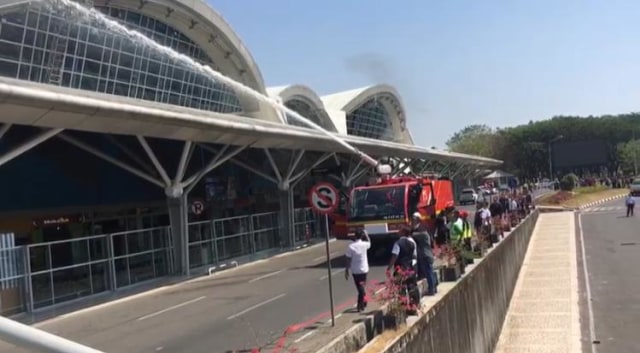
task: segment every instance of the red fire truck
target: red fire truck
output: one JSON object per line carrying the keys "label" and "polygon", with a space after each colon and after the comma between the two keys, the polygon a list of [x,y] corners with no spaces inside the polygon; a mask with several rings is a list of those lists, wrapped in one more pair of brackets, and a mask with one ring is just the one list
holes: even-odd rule
{"label": "red fire truck", "polygon": [[432,233],[435,228],[435,217],[442,210],[454,206],[453,184],[451,180],[430,175],[422,176],[406,176],[391,178],[382,178],[367,186],[354,187],[351,191],[347,201],[332,217],[333,222],[332,234],[338,238],[351,238],[357,226],[365,228],[369,233],[374,251],[380,249],[386,249],[390,250],[393,243],[397,238],[397,232],[402,224],[407,224],[412,214],[418,211],[422,216],[422,221]]}

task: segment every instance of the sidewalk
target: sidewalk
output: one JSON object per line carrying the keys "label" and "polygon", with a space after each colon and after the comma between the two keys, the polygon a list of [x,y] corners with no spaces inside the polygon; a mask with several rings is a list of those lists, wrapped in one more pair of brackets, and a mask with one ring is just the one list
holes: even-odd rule
{"label": "sidewalk", "polygon": [[575,238],[575,221],[573,212],[540,214],[523,264],[519,276],[495,353],[527,353],[531,352],[550,353],[578,353],[582,351],[580,334],[577,260]]}

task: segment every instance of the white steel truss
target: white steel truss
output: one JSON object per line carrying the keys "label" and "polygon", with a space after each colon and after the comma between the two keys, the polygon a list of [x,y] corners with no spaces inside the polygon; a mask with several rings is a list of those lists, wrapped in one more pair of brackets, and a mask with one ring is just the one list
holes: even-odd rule
{"label": "white steel truss", "polygon": [[[48,129],[44,130],[40,133],[15,147],[2,155],[0,155],[0,166],[1,166],[21,155],[41,144],[51,138],[55,136],[64,130],[60,128],[55,129]],[[4,124],[0,130],[0,139],[8,132],[11,127],[11,124]]]}
{"label": "white steel truss", "polygon": [[[339,181],[343,187],[348,188],[350,187],[367,173],[372,171],[373,169],[371,166],[365,163],[361,160],[356,161],[352,158],[346,158],[343,156],[338,156],[337,153],[334,157],[336,164],[340,170],[340,176],[333,175],[329,175],[332,179]],[[343,167],[343,163],[346,164],[346,171]]]}

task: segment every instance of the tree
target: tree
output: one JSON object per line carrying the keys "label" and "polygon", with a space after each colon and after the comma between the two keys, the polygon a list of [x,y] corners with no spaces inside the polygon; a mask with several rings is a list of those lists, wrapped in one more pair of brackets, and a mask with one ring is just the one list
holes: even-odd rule
{"label": "tree", "polygon": [[495,148],[496,136],[496,132],[491,128],[485,125],[476,124],[468,126],[457,132],[445,143],[450,151],[461,153],[471,154],[494,158],[496,154]]}
{"label": "tree", "polygon": [[617,144],[617,150],[621,166],[624,171],[629,172],[633,172],[636,176],[638,173],[638,169],[640,166],[640,139],[637,139],[626,142]]}
{"label": "tree", "polygon": [[[447,143],[449,150],[462,153],[474,154],[497,159],[504,161],[503,169],[508,170],[524,179],[547,175],[549,168],[549,143],[555,140],[558,136],[562,136],[562,142],[595,141],[603,141],[607,150],[607,162],[601,167],[606,167],[610,171],[618,170],[621,165],[626,171],[634,171],[633,161],[634,149],[626,145],[631,140],[635,140],[634,131],[640,132],[640,112],[613,116],[609,115],[597,117],[558,116],[551,119],[536,121],[531,121],[527,124],[499,129],[492,129],[485,125],[469,125],[452,136]],[[638,168],[640,169],[640,151],[636,151]],[[575,170],[580,174],[586,170]]]}

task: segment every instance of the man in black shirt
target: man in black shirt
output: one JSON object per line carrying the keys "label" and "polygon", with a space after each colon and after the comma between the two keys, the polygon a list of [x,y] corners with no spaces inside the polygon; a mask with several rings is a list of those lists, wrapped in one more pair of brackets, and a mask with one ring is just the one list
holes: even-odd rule
{"label": "man in black shirt", "polygon": [[412,216],[412,227],[413,231],[412,235],[417,247],[417,253],[418,279],[426,279],[428,287],[427,295],[434,295],[437,291],[437,280],[433,270],[434,259],[433,250],[432,252],[433,241],[432,237],[422,225],[421,220],[421,215],[419,212],[415,212]]}
{"label": "man in black shirt", "polygon": [[495,198],[491,204],[490,204],[489,208],[492,218],[494,229],[491,235],[498,235],[501,237],[503,236],[502,229],[502,219],[504,210],[500,202]]}
{"label": "man in black shirt", "polygon": [[417,277],[416,273],[417,255],[417,247],[413,238],[411,238],[412,229],[408,226],[404,225],[397,234],[401,237],[395,243],[392,249],[392,255],[387,272],[397,278],[400,276],[398,269],[403,272],[409,272],[410,274],[401,277],[403,282],[402,285],[411,299],[412,304],[419,305],[420,297],[417,287]]}

